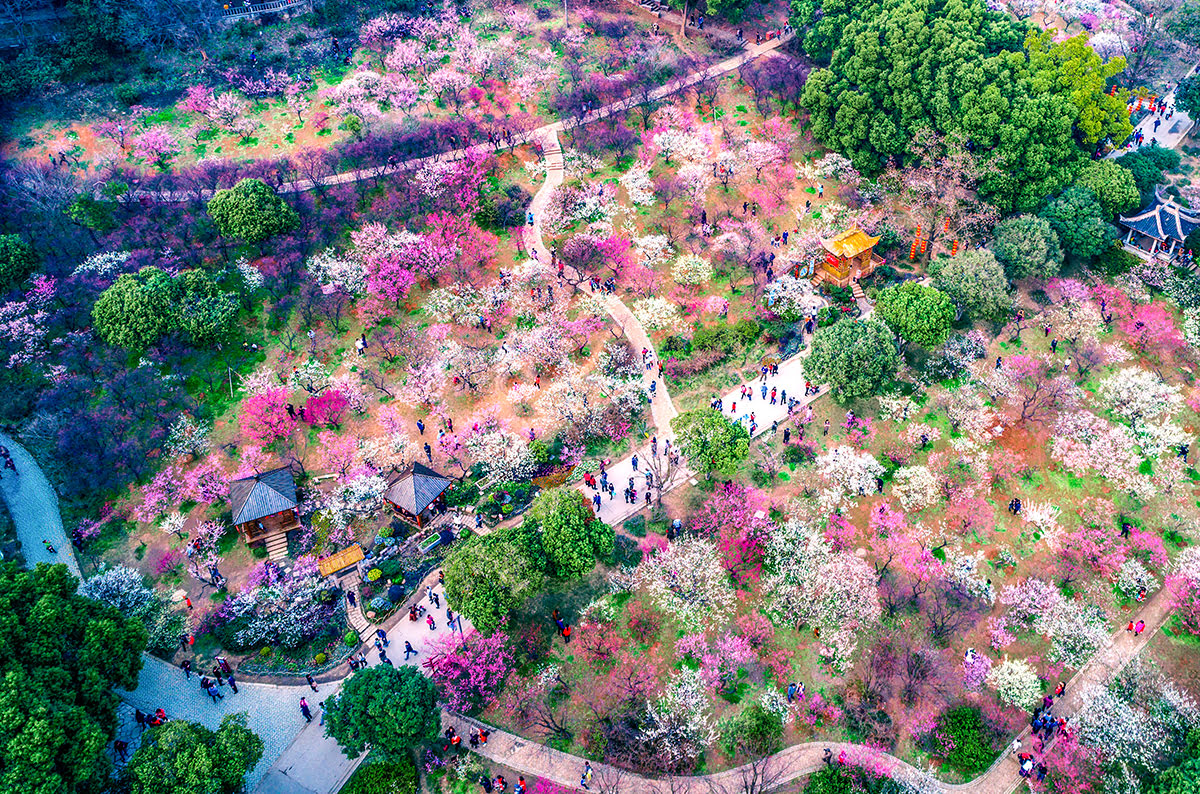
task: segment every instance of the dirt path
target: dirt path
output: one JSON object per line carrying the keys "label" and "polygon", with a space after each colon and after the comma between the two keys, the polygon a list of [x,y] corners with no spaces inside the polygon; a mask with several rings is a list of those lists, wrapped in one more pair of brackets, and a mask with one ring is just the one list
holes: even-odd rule
{"label": "dirt path", "polygon": [[[515,138],[517,145],[545,139],[548,133],[567,130],[629,110],[648,101],[657,101],[683,90],[708,76],[719,76],[736,70],[744,63],[774,51],[792,38],[790,34],[761,44],[748,46],[745,53],[727,59],[698,72],[672,80],[652,91],[645,97],[631,97],[604,106],[580,116],[575,116],[545,125]],[[302,179],[282,184],[277,191],[282,194],[303,192],[324,186],[347,184],[406,171],[414,171],[431,162],[460,160],[470,152],[490,153],[502,147],[486,144],[473,146],[388,165],[355,169],[319,179]],[[130,198],[145,199],[162,203],[178,203],[210,197],[214,191],[205,189],[197,191],[133,191]],[[97,192],[97,199],[103,197]]]}

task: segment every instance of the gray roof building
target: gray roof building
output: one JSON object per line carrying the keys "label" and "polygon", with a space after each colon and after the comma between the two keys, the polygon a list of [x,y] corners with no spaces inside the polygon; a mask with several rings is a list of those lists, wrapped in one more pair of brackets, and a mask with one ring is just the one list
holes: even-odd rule
{"label": "gray roof building", "polygon": [[253,521],[297,507],[296,487],[290,467],[283,467],[247,478],[230,482],[230,498],[234,525]]}
{"label": "gray roof building", "polygon": [[1180,245],[1192,231],[1200,227],[1200,212],[1186,209],[1170,200],[1157,197],[1150,205],[1133,215],[1120,215],[1119,220],[1120,225],[1168,246],[1173,241]]}
{"label": "gray roof building", "polygon": [[413,516],[418,516],[436,500],[446,490],[452,485],[452,480],[421,464],[415,462],[411,468],[399,473],[391,482],[383,497],[396,507]]}

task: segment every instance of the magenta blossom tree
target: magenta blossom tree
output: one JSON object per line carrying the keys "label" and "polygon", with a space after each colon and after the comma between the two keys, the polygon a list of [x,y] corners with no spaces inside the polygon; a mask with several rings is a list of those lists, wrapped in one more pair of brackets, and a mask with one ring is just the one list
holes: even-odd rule
{"label": "magenta blossom tree", "polygon": [[691,520],[692,528],[700,534],[716,537],[725,568],[742,584],[752,583],[760,577],[767,544],[773,524],[765,515],[768,505],[765,495],[759,490],[731,482],[718,486]]}
{"label": "magenta blossom tree", "polygon": [[287,392],[280,387],[248,396],[243,403],[240,427],[246,438],[254,444],[260,446],[269,444],[279,439],[289,437],[297,426],[297,420],[287,412]]}
{"label": "magenta blossom tree", "polygon": [[451,710],[467,713],[494,704],[508,676],[513,671],[513,655],[509,647],[509,638],[501,629],[485,637],[474,631],[464,639],[453,633],[445,635],[433,643],[429,651],[430,675],[442,694]]}
{"label": "magenta blossom tree", "polygon": [[314,426],[321,426],[336,427],[340,425],[347,409],[349,408],[349,401],[345,394],[336,389],[330,389],[308,400],[306,407],[307,420]]}

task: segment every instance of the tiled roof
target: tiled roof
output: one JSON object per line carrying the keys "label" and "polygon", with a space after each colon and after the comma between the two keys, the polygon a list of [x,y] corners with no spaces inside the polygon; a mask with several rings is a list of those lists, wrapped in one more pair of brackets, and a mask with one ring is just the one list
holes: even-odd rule
{"label": "tiled roof", "polygon": [[857,256],[877,244],[880,238],[870,236],[860,229],[852,228],[829,239],[822,240],[822,246],[828,251],[839,257],[846,258]]}
{"label": "tiled roof", "polygon": [[297,503],[295,483],[290,468],[283,467],[251,477],[230,482],[230,499],[234,524],[246,523],[296,507]]}
{"label": "tiled roof", "polygon": [[1161,241],[1172,239],[1182,243],[1191,232],[1200,226],[1200,214],[1183,208],[1171,201],[1157,198],[1153,203],[1136,214],[1127,216],[1123,215],[1119,217],[1120,224]]}
{"label": "tiled roof", "polygon": [[393,479],[384,495],[385,499],[414,516],[418,515],[432,503],[452,484],[452,480],[419,463],[414,463],[412,468],[400,473]]}

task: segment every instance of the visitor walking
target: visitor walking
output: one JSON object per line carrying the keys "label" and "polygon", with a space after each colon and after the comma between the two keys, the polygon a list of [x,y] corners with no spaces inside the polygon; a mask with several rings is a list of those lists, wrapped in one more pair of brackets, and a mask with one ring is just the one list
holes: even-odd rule
{"label": "visitor walking", "polygon": [[229,674],[227,677],[227,682],[230,687],[233,694],[237,694],[238,690],[236,681],[233,675]]}
{"label": "visitor walking", "polygon": [[312,716],[309,705],[304,697],[301,697],[299,704],[299,709],[306,721],[311,724]]}
{"label": "visitor walking", "polygon": [[586,790],[590,790],[590,785],[589,785],[593,775],[592,769],[589,761],[585,761],[585,764],[581,774],[580,786]]}
{"label": "visitor walking", "polygon": [[312,690],[314,692],[318,692],[319,689],[315,680],[311,674],[306,674],[306,680],[308,685]]}
{"label": "visitor walking", "polygon": [[410,655],[417,655],[418,653],[411,645],[410,641],[405,641],[404,658],[406,662]]}
{"label": "visitor walking", "polygon": [[207,691],[213,702],[215,704],[218,699],[223,699],[223,695],[220,693],[216,684],[210,682]]}

